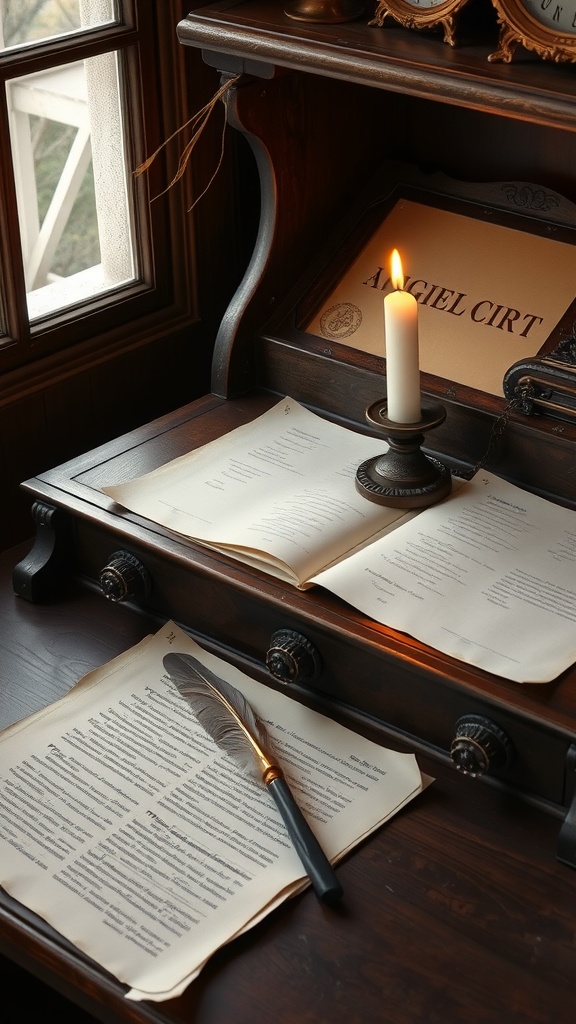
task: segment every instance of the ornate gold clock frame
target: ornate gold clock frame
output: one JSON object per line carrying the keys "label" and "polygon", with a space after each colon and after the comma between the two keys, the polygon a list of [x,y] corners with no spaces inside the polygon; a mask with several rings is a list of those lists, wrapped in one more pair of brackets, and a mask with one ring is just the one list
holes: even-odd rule
{"label": "ornate gold clock frame", "polygon": [[[576,62],[576,8],[568,15],[555,3],[545,4],[535,0],[492,0],[500,27],[499,48],[487,57],[490,62],[501,61],[510,62],[517,46],[521,45],[527,49],[536,52],[541,59],[557,62]],[[558,19],[562,16],[569,21],[561,23]]]}
{"label": "ornate gold clock frame", "polygon": [[425,0],[420,5],[413,0],[379,0],[376,11],[375,17],[369,24],[373,26],[382,27],[386,18],[390,16],[404,27],[410,29],[432,29],[441,25],[444,35],[444,42],[452,46],[456,45],[455,32],[455,17],[469,0],[441,0],[437,3],[432,0]]}

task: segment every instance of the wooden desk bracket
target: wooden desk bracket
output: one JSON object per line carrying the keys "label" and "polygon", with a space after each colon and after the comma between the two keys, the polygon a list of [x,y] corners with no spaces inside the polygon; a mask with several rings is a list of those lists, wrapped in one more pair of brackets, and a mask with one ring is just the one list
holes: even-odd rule
{"label": "wooden desk bracket", "polygon": [[15,566],[13,573],[13,586],[15,594],[33,603],[40,602],[59,590],[64,580],[70,577],[71,555],[71,546],[69,540],[69,525],[66,517],[56,508],[37,500],[32,507],[32,515],[36,528],[34,544],[29,554]]}
{"label": "wooden desk bracket", "polygon": [[567,775],[569,808],[559,833],[557,852],[557,859],[570,867],[576,867],[576,744],[571,744],[567,756]]}

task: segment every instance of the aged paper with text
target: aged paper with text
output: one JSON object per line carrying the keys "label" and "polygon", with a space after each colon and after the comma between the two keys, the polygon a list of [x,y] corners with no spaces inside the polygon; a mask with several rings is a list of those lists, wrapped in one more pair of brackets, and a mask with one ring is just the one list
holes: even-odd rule
{"label": "aged paper with text", "polygon": [[85,678],[65,698],[7,730],[0,736],[0,880],[3,887],[130,988],[130,997],[163,1000],[178,994],[196,976],[212,953],[308,882],[270,795],[260,785],[240,775],[237,766],[211,741],[163,671],[162,659],[168,652],[191,653],[242,691],[267,726],[292,790],[330,860],[335,861],[421,791],[422,778],[414,757],[377,746],[240,672],[202,650],[171,622],[154,636]]}
{"label": "aged paper with text", "polygon": [[481,470],[471,482],[454,481],[452,494],[438,505],[408,512],[375,504],[356,492],[354,478],[359,462],[383,450],[383,444],[315,416],[288,398],[249,425],[144,477],[106,490],[133,511],[283,578],[303,589],[317,583],[376,621],[406,633],[448,655],[516,682],[540,683],[552,680],[576,661],[576,514]]}
{"label": "aged paper with text", "polygon": [[395,247],[401,252],[406,289],[417,297],[419,309],[420,370],[501,397],[504,375],[516,361],[539,353],[574,299],[574,280],[576,273],[576,245],[560,240],[555,232],[533,233],[534,221],[523,219],[524,230],[503,223],[482,215],[482,208],[466,204],[451,209],[400,197],[357,257],[353,260],[306,327],[307,332],[367,352],[385,357],[384,295],[390,290],[390,256]]}
{"label": "aged paper with text", "polygon": [[355,492],[354,479],[359,462],[380,454],[387,446],[382,440],[360,435],[313,414],[288,397],[255,420],[206,445],[146,475],[102,490],[120,504],[171,530],[235,556],[297,586],[305,587],[309,577],[404,516],[402,510],[377,506]]}
{"label": "aged paper with text", "polygon": [[375,619],[407,633],[449,655],[518,682],[544,682],[555,678],[576,660],[576,514],[511,485],[483,471],[444,502],[429,509],[335,567],[317,575],[314,580]]}

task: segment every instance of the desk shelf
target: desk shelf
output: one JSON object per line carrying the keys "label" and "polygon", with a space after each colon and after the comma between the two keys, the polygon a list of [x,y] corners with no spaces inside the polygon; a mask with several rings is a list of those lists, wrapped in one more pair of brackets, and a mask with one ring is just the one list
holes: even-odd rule
{"label": "desk shelf", "polygon": [[180,42],[237,59],[228,63],[231,68],[266,77],[271,65],[320,75],[422,98],[436,100],[474,110],[570,131],[576,130],[576,78],[573,67],[551,65],[521,50],[511,64],[491,63],[487,59],[496,47],[497,33],[495,25],[478,28],[471,43],[464,38],[458,46],[452,48],[435,35],[407,30],[391,22],[381,28],[369,25],[371,10],[369,4],[362,19],[345,24],[319,25],[294,21],[284,14],[282,4],[263,0],[226,0],[192,12],[179,26]]}

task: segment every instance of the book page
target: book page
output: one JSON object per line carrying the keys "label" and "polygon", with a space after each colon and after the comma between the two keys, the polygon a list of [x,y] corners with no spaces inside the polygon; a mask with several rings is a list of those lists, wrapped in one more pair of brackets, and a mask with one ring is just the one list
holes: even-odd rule
{"label": "book page", "polygon": [[166,653],[190,653],[241,691],[265,723],[291,789],[329,859],[334,862],[422,790],[422,778],[414,757],[384,749],[252,679],[200,648],[171,622],[152,637],[87,677],[59,702],[4,731],[0,737],[0,881],[4,888],[127,986],[133,999],[164,1000],[177,995],[197,975],[211,954],[308,882],[270,793],[239,770],[202,728],[162,667]]}
{"label": "book page", "polygon": [[314,580],[375,620],[402,631],[448,655],[514,681],[537,683],[551,681],[576,661],[576,514],[482,471],[443,502],[431,508],[348,559],[345,563],[317,575]]}
{"label": "book page", "polygon": [[355,490],[355,474],[360,463],[385,451],[387,443],[357,433],[318,417],[288,397],[252,422],[138,479],[103,488],[104,492],[127,509],[188,538],[213,547],[302,587],[310,576],[403,516],[403,510],[388,508],[369,502]]}

